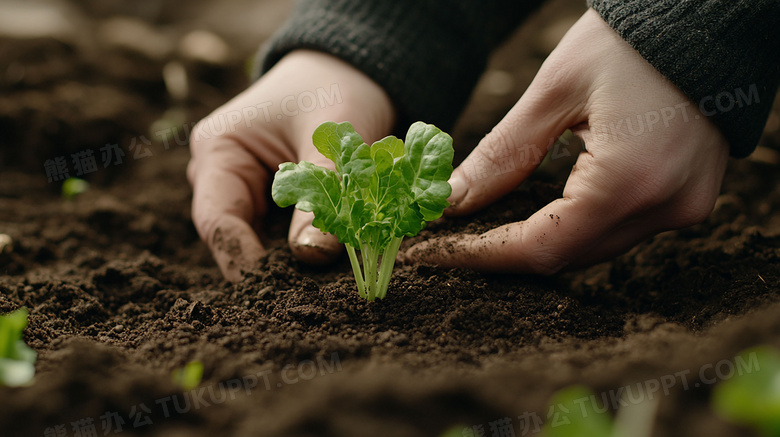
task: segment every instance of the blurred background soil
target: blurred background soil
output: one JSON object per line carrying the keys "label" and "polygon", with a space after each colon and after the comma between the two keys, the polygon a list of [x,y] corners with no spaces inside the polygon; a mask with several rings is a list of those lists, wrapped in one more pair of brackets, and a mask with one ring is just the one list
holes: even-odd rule
{"label": "blurred background soil", "polygon": [[[550,278],[487,275],[425,266],[398,266],[388,299],[370,305],[357,299],[348,263],[344,258],[328,269],[298,265],[284,245],[286,211],[273,211],[265,236],[274,248],[241,284],[225,284],[189,218],[190,191],[184,173],[189,156],[186,141],[191,125],[247,86],[254,51],[282,22],[293,6],[287,0],[165,1],[66,0],[0,1],[0,232],[12,237],[14,246],[0,251],[0,314],[25,305],[32,312],[25,339],[40,355],[33,387],[0,389],[0,436],[78,435],[91,422],[98,432],[123,430],[120,435],[175,436],[436,436],[451,426],[495,436],[498,421],[508,417],[516,435],[535,435],[522,418],[531,412],[547,422],[549,395],[563,386],[581,382],[600,392],[681,372],[690,372],[687,391],[679,383],[662,399],[654,436],[745,436],[751,433],[715,417],[708,406],[712,386],[697,378],[705,365],[733,359],[740,350],[756,344],[780,345],[780,305],[778,295],[780,244],[780,107],[777,102],[757,151],[748,159],[732,162],[712,217],[694,228],[661,234],[611,262]],[[518,99],[547,55],[584,9],[584,1],[554,0],[532,17],[496,54],[453,133],[459,161]],[[531,180],[501,202],[473,217],[436,223],[416,238],[475,231],[524,218],[557,195],[581,144],[568,136],[561,145],[564,158],[546,161]],[[202,401],[171,383],[169,373],[192,359],[205,363]],[[68,202],[59,193],[65,176],[79,176],[92,183],[88,192]],[[240,381],[240,391],[219,399],[229,381]],[[94,170],[84,166],[88,156],[96,158]]]}

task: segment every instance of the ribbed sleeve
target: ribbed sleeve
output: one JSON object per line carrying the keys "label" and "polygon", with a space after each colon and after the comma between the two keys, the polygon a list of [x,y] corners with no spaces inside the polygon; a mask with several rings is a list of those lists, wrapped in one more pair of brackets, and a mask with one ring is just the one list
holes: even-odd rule
{"label": "ribbed sleeve", "polygon": [[423,120],[449,131],[485,67],[489,53],[542,1],[502,1],[368,0],[304,0],[299,2],[292,17],[260,52],[260,73],[267,71],[286,54],[298,48],[307,48],[327,52],[348,62],[368,75],[387,91],[397,108],[399,126],[409,125],[412,121]]}
{"label": "ribbed sleeve", "polygon": [[761,135],[780,82],[780,0],[588,0],[588,4],[593,8],[630,44],[652,65],[681,89],[722,131],[730,143],[732,156],[746,157],[755,147]]}

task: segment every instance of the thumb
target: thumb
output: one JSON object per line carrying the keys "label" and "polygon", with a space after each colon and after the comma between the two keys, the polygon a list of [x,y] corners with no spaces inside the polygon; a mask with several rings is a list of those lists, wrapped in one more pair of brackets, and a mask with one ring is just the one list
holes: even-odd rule
{"label": "thumb", "polygon": [[321,265],[333,262],[339,254],[341,250],[341,246],[335,236],[331,234],[325,234],[311,224],[315,214],[308,212],[304,212],[296,209],[293,214],[289,230],[289,236],[288,240],[293,255],[300,260],[310,264]]}
{"label": "thumb", "polygon": [[454,172],[449,181],[452,187],[452,193],[449,199],[451,206],[444,212],[448,215],[469,214],[497,200],[512,190],[524,180],[536,169],[558,137],[568,128],[586,121],[585,106],[586,90],[580,89],[581,77],[559,70],[566,67],[548,58],[525,93],[501,121],[481,140],[477,146]]}

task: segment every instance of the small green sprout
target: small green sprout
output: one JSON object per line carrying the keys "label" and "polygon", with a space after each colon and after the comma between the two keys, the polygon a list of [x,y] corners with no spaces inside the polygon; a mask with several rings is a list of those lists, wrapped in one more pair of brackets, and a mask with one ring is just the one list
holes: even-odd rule
{"label": "small green sprout", "polygon": [[203,364],[199,361],[191,361],[182,368],[176,369],[171,374],[173,382],[184,390],[192,390],[199,386],[201,382],[203,374]]}
{"label": "small green sprout", "polygon": [[470,428],[466,425],[455,425],[443,431],[438,437],[463,437],[464,433],[464,429]]}
{"label": "small green sprout", "polygon": [[149,135],[157,141],[161,141],[168,147],[169,142],[173,140],[179,136],[184,137],[184,132],[180,136],[179,132],[184,130],[184,126],[186,123],[186,115],[183,110],[176,108],[170,108],[158,119],[153,122],[149,127]]}
{"label": "small green sprout", "polygon": [[72,200],[77,195],[85,193],[89,188],[89,183],[83,179],[72,177],[66,179],[63,183],[62,188],[62,195],[64,199],[68,200]]}
{"label": "small green sprout", "polygon": [[[740,355],[744,362],[751,363],[751,371],[738,374],[731,379],[723,382],[716,386],[713,393],[712,402],[713,409],[722,417],[734,423],[751,427],[755,429],[762,435],[766,437],[780,437],[780,351],[769,346],[760,346],[743,351]],[[754,361],[758,365],[753,369]]]}
{"label": "small green sprout", "polygon": [[[333,234],[346,246],[360,296],[370,301],[385,297],[397,254],[404,236],[414,236],[424,227],[426,222],[439,218],[447,205],[451,190],[448,180],[453,170],[452,163],[454,153],[451,137],[433,125],[417,122],[411,126],[404,141],[390,135],[368,146],[348,122],[340,123],[326,122],[315,128],[312,139],[315,147],[336,165],[334,171],[306,162],[281,164],[272,185],[272,197],[280,207],[295,205],[297,209],[314,213],[313,225],[322,231]],[[355,250],[360,250],[362,258],[362,271]]]}
{"label": "small green sprout", "polygon": [[575,385],[563,389],[554,394],[551,404],[561,416],[545,424],[542,436],[547,437],[651,437],[652,425],[657,409],[659,401],[658,397],[644,399],[641,403],[630,403],[619,410],[614,421],[607,411],[598,412],[594,403],[597,398],[590,389],[579,385]]}
{"label": "small green sprout", "polygon": [[31,383],[35,372],[34,364],[37,358],[37,353],[26,345],[22,338],[22,334],[27,324],[28,310],[23,307],[16,311],[0,316],[0,385],[15,387]]}

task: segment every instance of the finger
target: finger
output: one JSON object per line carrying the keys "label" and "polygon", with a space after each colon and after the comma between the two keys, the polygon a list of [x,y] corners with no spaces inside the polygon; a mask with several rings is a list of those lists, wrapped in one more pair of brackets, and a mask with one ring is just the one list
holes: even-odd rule
{"label": "finger", "polygon": [[[308,212],[304,212],[296,209],[293,213],[288,236],[289,245],[294,256],[300,260],[311,264],[320,265],[332,263],[343,249],[334,235],[323,233],[311,224],[315,214]],[[302,149],[300,161],[308,161],[320,166],[330,169],[334,169],[334,164],[318,152],[312,145]]]}
{"label": "finger", "polygon": [[631,174],[623,172],[611,172],[604,169],[616,167],[610,162],[597,162],[590,153],[584,152],[579,155],[575,168],[568,180],[562,198],[553,201],[522,222],[508,224],[479,235],[469,235],[425,242],[411,248],[406,254],[408,259],[433,263],[449,267],[466,267],[483,271],[552,274],[585,254],[614,228],[627,219],[640,213],[634,193],[626,189]]}
{"label": "finger", "polygon": [[[569,263],[568,254],[579,255],[581,248],[590,246],[587,236],[582,227],[586,225],[589,214],[587,205],[568,199],[558,199],[537,212],[525,221],[508,224],[480,234],[459,235],[425,241],[414,246],[407,251],[405,257],[407,261],[432,263],[447,267],[460,267],[489,272],[528,273],[550,274],[559,270]],[[605,230],[596,223],[595,227],[586,231],[599,234]]]}
{"label": "finger", "polygon": [[342,250],[342,246],[334,235],[323,233],[312,225],[312,221],[314,217],[313,213],[305,212],[296,209],[293,214],[290,226],[289,237],[289,242],[291,250],[294,256],[300,260],[310,264],[321,265],[331,263],[335,260]]}
{"label": "finger", "polygon": [[250,153],[236,143],[227,139],[217,139],[208,144],[192,144],[193,157],[188,167],[188,176],[193,188],[192,220],[201,238],[207,243],[212,254],[226,279],[233,282],[240,280],[244,272],[256,267],[258,259],[266,252],[250,224],[256,215],[261,215],[265,211],[264,188],[268,177],[267,172]]}
{"label": "finger", "polygon": [[266,252],[252,228],[243,218],[227,213],[215,218],[213,226],[214,230],[212,237],[209,241],[209,246],[215,260],[226,279],[231,282],[237,282],[241,280],[245,273],[257,268],[259,260]]}
{"label": "finger", "polygon": [[[408,260],[423,261],[447,265],[451,267],[470,267],[478,270],[527,272],[538,273],[551,273],[563,267],[576,268],[595,264],[606,261],[626,252],[643,241],[660,232],[675,229],[676,225],[668,220],[669,216],[666,205],[641,214],[636,218],[615,226],[607,227],[598,235],[593,235],[589,247],[580,251],[582,255],[570,257],[572,261],[565,260],[565,256],[544,258],[536,255],[532,261],[524,263],[516,262],[499,266],[492,264],[498,260],[520,256],[509,247],[508,253],[497,252],[494,260],[475,264],[475,259],[484,256],[485,251],[493,251],[500,236],[500,245],[505,246],[507,240],[532,229],[531,219],[477,236],[471,234],[464,239],[457,238],[434,240],[413,247],[407,254]],[[547,216],[553,226],[549,231],[551,236],[561,231],[566,232],[565,227],[560,227],[560,216],[556,214],[552,217]],[[548,231],[542,230],[542,234],[535,237],[540,248],[547,242],[550,248],[555,247],[552,238],[548,238]],[[462,259],[448,265],[443,259],[455,254]],[[474,246],[464,251],[460,247],[464,246]],[[433,253],[433,257],[422,255],[424,253]],[[470,259],[472,253],[480,256]],[[529,244],[521,242],[521,246]],[[561,264],[555,265],[555,260]]]}

